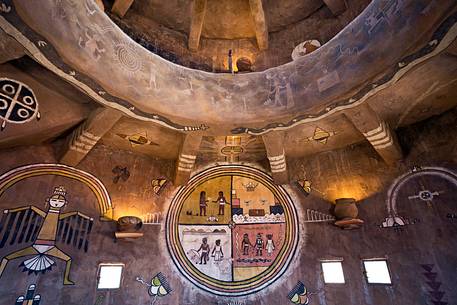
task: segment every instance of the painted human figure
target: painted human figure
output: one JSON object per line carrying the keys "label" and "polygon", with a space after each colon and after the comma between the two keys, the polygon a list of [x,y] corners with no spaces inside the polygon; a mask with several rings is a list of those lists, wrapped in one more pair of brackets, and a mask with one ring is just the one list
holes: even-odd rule
{"label": "painted human figure", "polygon": [[215,241],[215,245],[211,254],[212,257],[214,257],[214,261],[219,262],[217,261],[222,261],[223,257],[223,253],[221,244],[221,240],[219,239]]}
{"label": "painted human figure", "polygon": [[250,241],[247,233],[243,234],[242,246],[243,250],[243,255],[249,255],[249,248],[253,246]]}
{"label": "painted human figure", "polygon": [[264,246],[264,242],[262,238],[261,233],[258,233],[256,239],[255,244],[256,256],[262,256],[262,254]]}
{"label": "painted human figure", "polygon": [[33,255],[33,257],[24,261],[22,265],[25,269],[34,272],[43,272],[51,268],[56,263],[50,258],[53,257],[66,261],[66,266],[64,276],[64,285],[71,285],[75,284],[69,278],[72,258],[57,248],[55,244],[59,220],[72,216],[77,215],[88,220],[93,221],[93,219],[79,212],[72,212],[61,214],[61,209],[68,203],[66,197],[66,190],[61,186],[55,188],[52,196],[46,201],[49,205],[48,211],[45,212],[35,206],[18,208],[10,210],[5,210],[4,213],[12,213],[24,210],[30,209],[45,219],[39,231],[38,236],[32,246],[19,250],[8,255],[3,258],[0,265],[0,278],[3,273],[9,261],[18,258]]}
{"label": "painted human figure", "polygon": [[273,252],[275,249],[275,245],[273,239],[272,240],[273,235],[272,234],[268,234],[266,235],[267,239],[265,247],[268,256],[271,256]]}
{"label": "painted human figure", "polygon": [[201,252],[200,259],[200,263],[198,264],[207,264],[207,262],[209,259],[210,246],[208,245],[206,236],[202,239],[202,243],[200,247],[197,251],[198,252],[202,251]]}
{"label": "painted human figure", "polygon": [[215,201],[218,205],[219,206],[219,210],[218,215],[224,215],[225,208],[225,204],[229,204],[228,203],[222,191],[219,191],[217,200]]}
{"label": "painted human figure", "polygon": [[206,193],[205,191],[201,191],[200,194],[199,205],[200,211],[199,215],[202,216],[206,216],[206,209],[208,200],[206,198]]}

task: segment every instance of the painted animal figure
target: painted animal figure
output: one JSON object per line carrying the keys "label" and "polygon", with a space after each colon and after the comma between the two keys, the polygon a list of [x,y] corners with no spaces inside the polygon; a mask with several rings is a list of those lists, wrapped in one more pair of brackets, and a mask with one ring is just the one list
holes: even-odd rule
{"label": "painted animal figure", "polygon": [[[61,241],[76,246],[81,249],[82,245],[87,252],[87,238],[92,228],[93,219],[79,212],[61,213],[64,206],[68,203],[66,197],[66,190],[61,186],[55,188],[53,194],[47,201],[49,208],[46,212],[34,206],[27,206],[4,211],[4,216],[0,225],[1,228],[6,227],[0,242],[0,248],[4,247],[8,240],[10,240],[9,244],[20,243],[24,240],[34,240],[32,245],[4,256],[0,265],[0,279],[10,259],[11,260],[29,256],[33,256],[22,262],[21,266],[30,273],[44,272],[52,268],[55,263],[52,258],[57,258],[66,262],[63,285],[70,285],[74,284],[69,278],[72,258],[61,250],[56,245],[56,239],[59,235]],[[38,232],[37,215],[43,219],[42,224]],[[17,217],[18,223],[12,228]],[[25,217],[24,224],[20,225]],[[64,224],[65,219],[69,220]]]}

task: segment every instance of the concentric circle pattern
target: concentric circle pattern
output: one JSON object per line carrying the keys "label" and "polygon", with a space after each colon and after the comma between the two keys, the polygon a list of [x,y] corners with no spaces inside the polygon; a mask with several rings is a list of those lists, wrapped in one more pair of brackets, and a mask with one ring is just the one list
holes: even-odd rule
{"label": "concentric circle pattern", "polygon": [[170,254],[179,271],[195,285],[211,293],[228,296],[239,296],[254,293],[270,285],[284,274],[296,250],[298,242],[298,218],[291,199],[283,187],[274,184],[270,176],[252,167],[227,165],[214,167],[195,175],[186,186],[180,188],[171,203],[166,222],[166,239]]}

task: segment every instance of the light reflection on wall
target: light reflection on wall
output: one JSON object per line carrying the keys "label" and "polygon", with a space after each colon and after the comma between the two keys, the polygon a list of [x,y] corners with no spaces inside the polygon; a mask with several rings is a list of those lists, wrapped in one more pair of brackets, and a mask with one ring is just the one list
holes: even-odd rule
{"label": "light reflection on wall", "polygon": [[353,198],[357,201],[360,201],[373,195],[381,190],[381,183],[376,177],[370,176],[361,176],[356,175],[352,176],[347,176],[336,179],[331,178],[326,181],[320,181],[316,183],[315,188],[321,192],[312,192],[316,195],[334,204],[337,198]]}

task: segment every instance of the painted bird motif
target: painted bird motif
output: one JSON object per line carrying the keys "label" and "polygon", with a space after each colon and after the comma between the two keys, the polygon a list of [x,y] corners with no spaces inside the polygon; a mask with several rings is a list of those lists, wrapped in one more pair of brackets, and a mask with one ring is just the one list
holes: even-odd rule
{"label": "painted bird motif", "polygon": [[4,256],[0,265],[0,279],[9,261],[16,259],[31,256],[21,263],[23,270],[29,273],[43,273],[52,268],[55,263],[53,259],[57,258],[66,262],[63,285],[70,285],[74,284],[69,278],[72,258],[57,247],[56,242],[66,243],[87,252],[88,248],[88,237],[92,229],[94,219],[79,212],[62,213],[62,209],[68,204],[66,197],[67,192],[64,187],[60,186],[55,188],[51,197],[47,199],[48,209],[46,212],[35,206],[27,206],[4,211],[2,219],[0,223],[0,233],[2,233],[0,243],[0,249],[8,245],[18,244],[33,241],[32,245]]}

